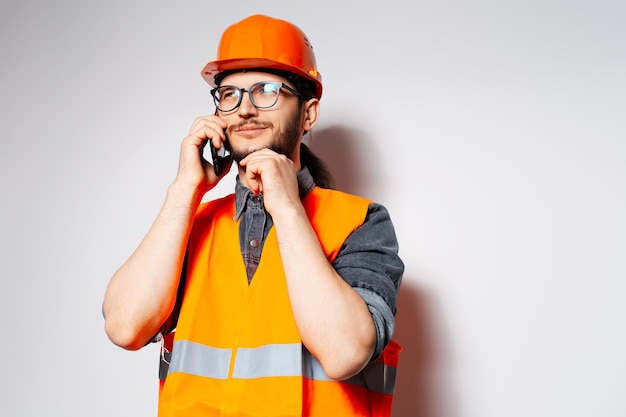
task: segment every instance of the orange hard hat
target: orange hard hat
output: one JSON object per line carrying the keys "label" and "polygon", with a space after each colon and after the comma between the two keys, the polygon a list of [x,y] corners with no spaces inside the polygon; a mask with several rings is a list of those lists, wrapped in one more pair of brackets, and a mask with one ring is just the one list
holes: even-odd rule
{"label": "orange hard hat", "polygon": [[303,77],[314,82],[316,86],[316,97],[321,99],[322,91],[321,74],[318,72],[313,48],[303,31],[290,22],[262,15],[254,15],[228,27],[222,36],[218,50],[217,59],[208,63],[201,72],[203,78],[212,86],[216,86],[215,77],[221,72],[231,70],[239,70],[257,68],[263,68],[287,71]]}

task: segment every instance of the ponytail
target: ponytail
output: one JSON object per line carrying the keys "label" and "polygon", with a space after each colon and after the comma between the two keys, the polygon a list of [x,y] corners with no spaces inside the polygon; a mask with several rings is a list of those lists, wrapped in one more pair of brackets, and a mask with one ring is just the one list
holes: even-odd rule
{"label": "ponytail", "polygon": [[305,143],[301,143],[300,154],[301,165],[307,167],[313,178],[317,186],[324,188],[331,189],[335,188],[334,179],[323,160],[315,155]]}

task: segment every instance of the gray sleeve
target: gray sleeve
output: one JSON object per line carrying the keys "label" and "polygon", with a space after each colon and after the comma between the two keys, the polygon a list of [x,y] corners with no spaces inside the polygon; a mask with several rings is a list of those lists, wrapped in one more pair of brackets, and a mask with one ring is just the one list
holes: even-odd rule
{"label": "gray sleeve", "polygon": [[334,262],[333,266],[346,282],[356,290],[366,303],[374,321],[377,333],[377,342],[373,358],[377,358],[392,338],[394,332],[397,296],[404,271],[404,265],[398,254],[398,244],[394,228],[387,209],[381,205],[375,203],[370,205],[364,223],[347,238]]}

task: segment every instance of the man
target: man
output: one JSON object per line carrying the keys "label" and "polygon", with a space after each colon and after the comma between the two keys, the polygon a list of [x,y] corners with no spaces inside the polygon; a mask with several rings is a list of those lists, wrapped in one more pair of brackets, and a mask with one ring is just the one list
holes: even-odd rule
{"label": "man", "polygon": [[[213,88],[216,114],[197,118],[182,143],[177,177],[169,188],[162,209],[139,247],[111,278],[103,304],[107,334],[115,344],[134,351],[154,340],[163,343],[159,416],[389,416],[399,346],[392,340],[397,294],[404,269],[387,209],[365,199],[330,189],[330,175],[301,139],[317,124],[322,86],[312,47],[300,29],[286,21],[255,15],[229,27],[221,39],[217,60],[208,63],[201,74]],[[201,204],[203,198],[234,165],[239,170],[234,194]],[[233,155],[219,175],[202,153],[207,142],[217,150],[228,146]]]}

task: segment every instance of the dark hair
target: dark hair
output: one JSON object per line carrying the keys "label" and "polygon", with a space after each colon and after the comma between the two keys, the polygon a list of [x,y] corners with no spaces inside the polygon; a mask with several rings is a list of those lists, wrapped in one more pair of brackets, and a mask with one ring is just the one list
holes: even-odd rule
{"label": "dark hair", "polygon": [[300,153],[300,157],[301,165],[307,167],[317,185],[323,188],[334,189],[335,185],[334,179],[332,174],[328,169],[324,161],[312,152],[312,150],[305,144],[301,142]]}

